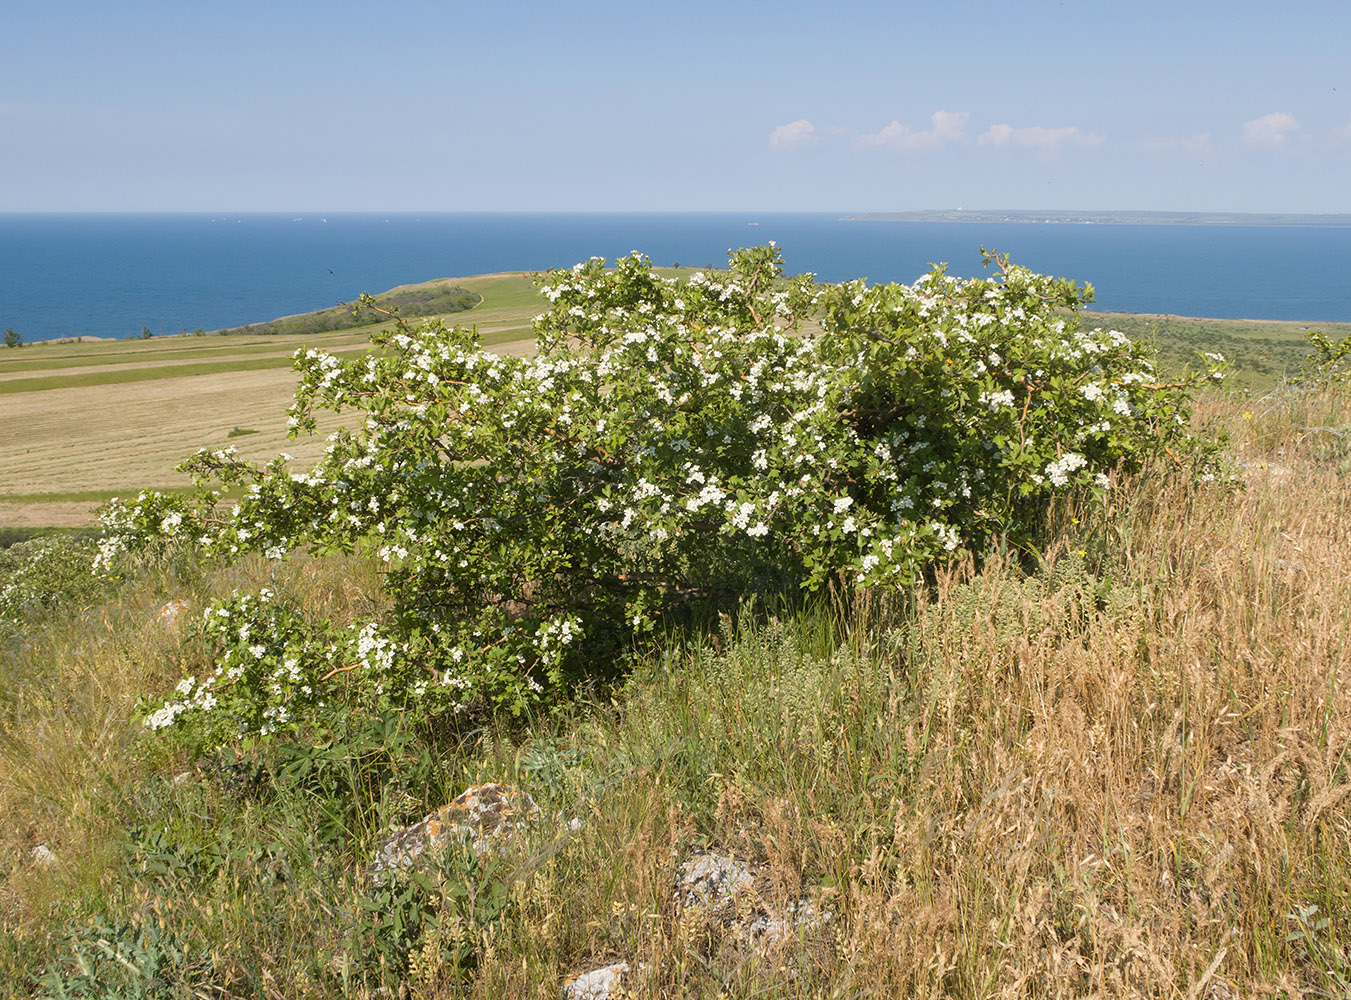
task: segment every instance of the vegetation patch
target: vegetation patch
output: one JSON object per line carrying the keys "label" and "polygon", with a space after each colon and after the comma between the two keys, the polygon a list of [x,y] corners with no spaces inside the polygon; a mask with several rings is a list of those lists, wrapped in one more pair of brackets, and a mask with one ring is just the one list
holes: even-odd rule
{"label": "vegetation patch", "polygon": [[1152,346],[1163,371],[1182,372],[1193,360],[1197,351],[1221,352],[1229,362],[1229,381],[1232,388],[1256,395],[1269,391],[1286,381],[1298,377],[1311,351],[1310,336],[1325,335],[1345,337],[1351,334],[1351,324],[1339,323],[1316,324],[1282,321],[1204,319],[1190,317],[1115,313],[1094,313],[1091,321],[1110,325],[1138,341]]}
{"label": "vegetation patch", "polygon": [[396,290],[372,297],[370,301],[379,310],[339,306],[270,321],[217,331],[220,335],[305,335],[331,332],[375,325],[385,321],[387,314],[392,313],[405,318],[452,314],[469,310],[483,302],[480,295],[455,285],[435,283]]}

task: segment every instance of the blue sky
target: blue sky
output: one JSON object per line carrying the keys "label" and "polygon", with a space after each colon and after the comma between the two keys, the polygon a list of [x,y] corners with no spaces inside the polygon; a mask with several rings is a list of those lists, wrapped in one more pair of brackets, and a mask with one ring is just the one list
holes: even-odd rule
{"label": "blue sky", "polygon": [[1351,2],[1098,2],[682,3],[386,2],[83,3],[8,4],[0,37],[0,211],[901,210],[950,207],[1315,212],[1351,212]]}

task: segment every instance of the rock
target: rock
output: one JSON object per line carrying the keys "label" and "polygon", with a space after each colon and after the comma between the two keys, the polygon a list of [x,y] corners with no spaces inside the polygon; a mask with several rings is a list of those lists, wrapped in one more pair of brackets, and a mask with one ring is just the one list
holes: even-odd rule
{"label": "rock", "polygon": [[[766,904],[761,890],[768,880],[758,875],[753,865],[713,851],[699,851],[681,863],[672,883],[672,903],[683,920],[691,920],[698,937],[695,942],[709,964],[737,963],[815,937],[830,921],[830,914],[823,911],[814,897],[805,895],[789,903],[781,912]],[[616,1000],[630,995],[625,979],[630,970],[629,962],[617,962],[564,980],[561,991],[564,1000]],[[796,975],[794,963],[790,961],[788,975]]]}
{"label": "rock", "polygon": [[790,942],[804,934],[810,934],[829,922],[829,915],[821,913],[812,897],[804,896],[789,902],[783,912],[773,912],[756,889],[757,873],[747,864],[714,852],[702,852],[683,862],[675,880],[675,904],[678,911],[720,926],[713,937],[739,950],[762,950]]}
{"label": "rock", "polygon": [[45,843],[41,843],[32,848],[30,856],[35,866],[44,869],[50,869],[56,866],[58,862],[57,856],[49,849]]}
{"label": "rock", "polygon": [[623,995],[624,987],[623,981],[630,970],[628,962],[617,962],[564,980],[561,991],[564,1000],[616,1000]]}
{"label": "rock", "polygon": [[430,849],[441,849],[455,841],[469,844],[477,854],[507,842],[538,817],[539,807],[527,793],[507,786],[490,783],[469,788],[448,804],[429,814],[416,824],[394,831],[381,842],[367,873],[376,882],[381,871],[411,866]]}
{"label": "rock", "polygon": [[674,890],[677,909],[697,909],[713,915],[720,915],[732,909],[736,895],[751,888],[754,880],[748,866],[732,858],[713,852],[702,852],[683,862],[676,876]]}

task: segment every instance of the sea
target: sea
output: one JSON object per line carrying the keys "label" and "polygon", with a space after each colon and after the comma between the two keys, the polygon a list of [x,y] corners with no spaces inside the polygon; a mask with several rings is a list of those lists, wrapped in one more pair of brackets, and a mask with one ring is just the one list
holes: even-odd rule
{"label": "sea", "polygon": [[837,214],[669,213],[197,214],[0,214],[0,328],[13,328],[27,341],[80,336],[119,338],[225,328],[354,301],[360,294],[431,279],[568,266],[596,255],[612,259],[637,249],[659,265],[721,267],[729,249],[774,241],[781,247],[790,273],[809,271],[828,282],[863,277],[876,282],[912,282],[936,262],[947,263],[953,275],[981,275],[980,247],[998,250],[1031,269],[1093,284],[1096,310],[1318,322],[1351,321],[1351,228],[1257,225],[1179,225],[1000,222],[850,221]]}

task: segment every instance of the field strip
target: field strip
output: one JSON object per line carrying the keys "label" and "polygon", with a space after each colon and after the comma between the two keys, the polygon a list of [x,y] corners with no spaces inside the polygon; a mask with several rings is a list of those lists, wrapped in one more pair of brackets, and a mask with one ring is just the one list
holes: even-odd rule
{"label": "field strip", "polygon": [[[0,380],[37,372],[73,374],[86,370],[110,370],[133,366],[152,366],[189,363],[195,361],[270,356],[293,352],[299,346],[321,346],[327,349],[356,346],[367,342],[370,328],[364,328],[359,336],[316,335],[307,339],[294,337],[241,338],[235,343],[226,343],[210,349],[170,349],[110,352],[101,355],[85,354],[62,357],[42,357],[40,352],[24,352],[18,361],[0,355]],[[162,341],[170,338],[157,338]]]}
{"label": "field strip", "polygon": [[[135,492],[142,487],[170,487],[188,485],[188,478],[173,468],[198,449],[236,446],[245,459],[267,459],[284,450],[305,461],[322,453],[323,437],[287,441],[285,431],[286,413],[297,379],[288,368],[220,373],[208,376],[19,393],[6,399],[4,407],[9,417],[0,433],[0,494],[71,493],[114,490]],[[259,432],[230,437],[235,428]]]}
{"label": "field strip", "polygon": [[[74,365],[62,366],[59,375],[39,376],[44,381],[48,379],[80,378],[98,374],[117,375],[124,372],[193,367],[204,364],[239,364],[267,359],[292,359],[295,349],[279,349],[274,346],[266,351],[258,351],[236,357],[222,358],[208,362],[174,359],[121,361],[98,365]],[[0,371],[0,383],[35,377],[27,371]],[[325,350],[332,350],[332,346],[325,346]]]}
{"label": "field strip", "polygon": [[13,503],[0,500],[0,525],[10,528],[88,527],[97,524],[96,512],[98,505],[92,502],[51,502],[38,505],[21,503]]}
{"label": "field strip", "polygon": [[[290,370],[294,363],[289,353],[272,357],[252,358],[189,363],[185,364],[172,362],[158,366],[152,362],[146,362],[127,369],[103,367],[78,374],[67,374],[32,377],[26,376],[5,380],[0,378],[0,395],[16,394],[112,384],[121,384],[209,375],[229,372],[280,369]],[[331,352],[340,356],[364,353],[365,347]]]}

